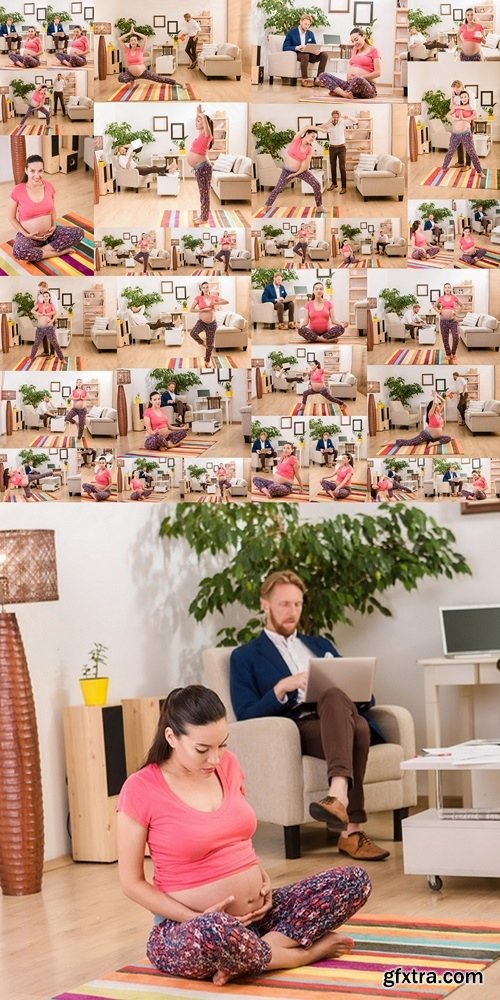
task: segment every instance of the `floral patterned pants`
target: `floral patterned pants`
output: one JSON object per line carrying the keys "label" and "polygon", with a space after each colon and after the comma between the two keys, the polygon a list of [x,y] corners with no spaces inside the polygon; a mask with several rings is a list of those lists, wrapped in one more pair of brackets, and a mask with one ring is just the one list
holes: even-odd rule
{"label": "floral patterned pants", "polygon": [[338,87],[355,98],[364,99],[369,99],[377,96],[377,90],[375,84],[361,77],[356,77],[349,81],[344,80],[336,76],[322,72],[317,78],[318,82],[321,86],[325,87],[331,92]]}
{"label": "floral patterned pants", "polygon": [[339,325],[335,325],[326,330],[323,334],[316,333],[306,326],[304,325],[298,329],[298,335],[310,343],[314,343],[322,340],[335,341],[339,339],[344,332],[344,327]]}
{"label": "floral patterned pants", "polygon": [[186,436],[188,432],[187,429],[179,429],[169,433],[168,435],[164,435],[157,433],[152,434],[147,436],[145,440],[145,448],[151,450],[168,450],[168,445],[177,446]]}
{"label": "floral patterned pants", "polygon": [[45,337],[52,346],[59,360],[63,361],[64,359],[54,328],[51,324],[46,326],[37,326],[35,334],[35,338],[31,352],[30,359],[35,360],[39,346]]}
{"label": "floral patterned pants", "polygon": [[50,246],[59,253],[61,253],[82,240],[84,236],[84,231],[80,227],[72,226],[64,226],[56,225],[54,232],[50,238],[42,242],[35,241],[24,235],[18,232],[15,238],[13,246],[13,255],[18,259],[35,263],[40,261],[43,256],[43,247]]}

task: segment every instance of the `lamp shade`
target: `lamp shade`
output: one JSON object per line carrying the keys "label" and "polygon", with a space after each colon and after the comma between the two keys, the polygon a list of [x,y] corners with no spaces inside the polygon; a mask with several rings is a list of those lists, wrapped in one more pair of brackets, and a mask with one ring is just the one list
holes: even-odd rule
{"label": "lamp shade", "polygon": [[54,531],[42,529],[32,530],[0,530],[0,594],[5,604],[33,603],[57,600],[58,596],[56,556]]}

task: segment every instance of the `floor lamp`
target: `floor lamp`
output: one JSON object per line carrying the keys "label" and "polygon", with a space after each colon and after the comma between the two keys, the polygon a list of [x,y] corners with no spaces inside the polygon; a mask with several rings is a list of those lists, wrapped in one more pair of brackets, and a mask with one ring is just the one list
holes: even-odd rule
{"label": "floor lamp", "polygon": [[4,604],[37,603],[58,599],[54,532],[49,530],[0,530],[0,762],[0,887],[5,895],[28,895],[41,891],[44,850],[44,833],[40,759],[36,716],[29,672],[16,614],[5,612]]}

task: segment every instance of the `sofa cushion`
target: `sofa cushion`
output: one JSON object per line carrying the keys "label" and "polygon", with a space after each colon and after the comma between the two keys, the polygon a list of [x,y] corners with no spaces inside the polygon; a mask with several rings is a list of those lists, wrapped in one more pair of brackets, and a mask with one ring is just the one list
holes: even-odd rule
{"label": "sofa cushion", "polygon": [[343,380],[345,384],[349,385],[353,386],[352,385],[356,384],[356,376],[352,373],[346,373]]}
{"label": "sofa cushion", "polygon": [[398,158],[389,154],[383,154],[377,158],[377,173],[380,171],[387,171],[394,175],[398,176],[401,172],[402,164]]}
{"label": "sofa cushion", "polygon": [[214,56],[218,54],[223,54],[222,51],[223,45],[218,46],[217,44],[203,42],[202,57],[210,57]]}
{"label": "sofa cushion", "polygon": [[365,153],[361,153],[359,157],[358,164],[359,168],[365,170],[375,170],[377,165],[377,161],[378,157],[375,155]]}
{"label": "sofa cushion", "polygon": [[252,163],[251,159],[245,156],[237,156],[234,160],[232,168],[232,172],[239,175],[252,177]]}
{"label": "sofa cushion", "polygon": [[104,407],[101,412],[101,416],[103,419],[112,420],[116,419],[117,415],[117,411],[113,408],[109,407]]}
{"label": "sofa cushion", "polygon": [[99,419],[102,415],[102,408],[97,406],[92,406],[87,412],[87,419]]}
{"label": "sofa cushion", "polygon": [[82,96],[78,98],[79,106],[85,108],[92,108],[93,106],[93,101],[90,97]]}
{"label": "sofa cushion", "polygon": [[224,318],[223,323],[224,326],[241,330],[243,330],[245,325],[245,321],[244,317],[236,313],[232,312],[228,312]]}
{"label": "sofa cushion", "polygon": [[223,43],[218,46],[217,50],[217,54],[227,56],[233,59],[238,58],[239,52],[238,45],[231,43]]}
{"label": "sofa cushion", "polygon": [[483,406],[483,412],[494,413],[500,415],[500,401],[492,400],[485,400]]}
{"label": "sofa cushion", "polygon": [[69,108],[73,108],[78,106],[79,104],[79,97],[75,95],[73,95],[68,98],[67,103],[67,107]]}
{"label": "sofa cushion", "polygon": [[478,327],[488,329],[494,331],[497,329],[499,324],[497,319],[493,316],[486,314],[480,314],[478,322]]}
{"label": "sofa cushion", "polygon": [[107,329],[109,324],[109,317],[101,317],[99,316],[94,318],[94,330],[99,331],[103,331]]}
{"label": "sofa cushion", "polygon": [[461,322],[462,326],[470,327],[474,327],[478,326],[479,314],[468,312],[463,318]]}
{"label": "sofa cushion", "polygon": [[486,35],[485,46],[490,49],[498,48],[500,40],[500,34],[491,32]]}
{"label": "sofa cushion", "polygon": [[226,154],[219,154],[218,158],[213,162],[213,170],[222,173],[229,173],[232,171],[235,161],[236,157],[232,155]]}
{"label": "sofa cushion", "polygon": [[331,373],[329,376],[329,380],[331,383],[335,383],[337,384],[342,382],[342,377],[343,379],[342,373]]}

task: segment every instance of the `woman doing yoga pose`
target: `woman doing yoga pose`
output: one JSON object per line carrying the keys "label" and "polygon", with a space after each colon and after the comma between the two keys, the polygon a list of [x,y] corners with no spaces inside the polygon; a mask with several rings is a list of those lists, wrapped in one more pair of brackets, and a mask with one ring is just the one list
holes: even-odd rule
{"label": "woman doing yoga pose", "polygon": [[101,502],[107,500],[111,494],[112,478],[111,472],[108,468],[106,457],[103,456],[99,458],[94,477],[95,479],[95,484],[85,483],[82,484],[82,490],[88,497],[96,502]]}
{"label": "woman doing yoga pose", "polygon": [[20,51],[8,52],[8,58],[17,66],[27,69],[38,68],[40,64],[40,56],[43,50],[41,39],[36,34],[35,28],[30,27],[24,40],[22,41]]}
{"label": "woman doing yoga pose", "polygon": [[470,99],[468,92],[464,90],[460,95],[461,102],[460,106],[453,106],[447,117],[452,121],[452,129],[449,146],[441,169],[445,171],[449,167],[454,151],[461,145],[469,156],[475,171],[482,176],[483,172],[474,144],[471,128],[471,124],[477,116],[476,111],[469,104]]}
{"label": "woman doing yoga pose", "polygon": [[464,227],[462,235],[459,240],[459,245],[462,252],[460,260],[468,264],[473,264],[482,259],[487,253],[487,249],[480,247],[476,247],[475,239],[471,231],[470,227]]}
{"label": "woman doing yoga pose", "polygon": [[59,255],[83,239],[84,231],[80,227],[56,225],[55,190],[52,184],[44,178],[44,164],[41,155],[35,154],[27,158],[23,180],[12,189],[7,210],[7,216],[16,233],[13,248],[13,257],[30,262],[35,262]]}
{"label": "woman doing yoga pose", "polygon": [[126,69],[119,73],[118,80],[125,83],[134,82],[141,79],[165,84],[176,85],[175,79],[165,76],[152,73],[147,68],[144,61],[144,55],[148,37],[135,29],[135,21],[132,21],[133,28],[119,37],[119,45],[122,51]]}
{"label": "woman doing yoga pose", "polygon": [[347,453],[343,455],[339,464],[335,471],[329,476],[321,479],[320,484],[322,488],[332,500],[344,500],[351,494],[351,483],[354,471],[353,464],[353,459],[351,454]]}
{"label": "woman doing yoga pose", "polygon": [[424,224],[423,220],[417,220],[412,223],[410,241],[413,248],[411,255],[412,259],[423,260],[436,256],[440,251],[440,246],[429,246],[428,241],[424,233]]}
{"label": "woman doing yoga pose", "polygon": [[427,406],[426,419],[427,426],[414,438],[410,439],[397,439],[395,444],[399,446],[410,446],[422,444],[446,444],[451,441],[451,437],[441,433],[444,422],[443,414],[444,406],[444,400],[434,390],[433,399]]}
{"label": "woman doing yoga pose", "polygon": [[56,51],[54,55],[62,65],[74,68],[82,67],[86,65],[87,61],[87,56],[90,50],[88,39],[83,33],[81,27],[75,27],[66,51]]}
{"label": "woman doing yoga pose", "polygon": [[475,13],[473,8],[468,8],[465,13],[465,21],[459,26],[457,34],[458,42],[458,46],[460,53],[460,61],[481,61],[481,43],[485,43],[485,30],[479,21],[475,21]]}
{"label": "woman doing yoga pose", "polygon": [[331,395],[325,385],[324,379],[325,373],[319,361],[314,361],[311,368],[307,374],[309,381],[309,388],[305,389],[302,396],[302,406],[296,415],[303,415],[303,411],[306,404],[307,399],[310,395],[319,394],[325,398],[331,403],[339,405],[343,411],[344,405],[343,401]]}
{"label": "woman doing yoga pose", "polygon": [[311,128],[305,128],[296,133],[292,141],[287,148],[284,157],[285,164],[275,187],[266,199],[265,207],[270,208],[278,196],[285,188],[289,182],[295,178],[299,178],[308,184],[313,190],[317,210],[323,211],[321,188],[320,184],[309,168],[313,152],[314,143],[317,136],[317,129]]}
{"label": "woman doing yoga pose", "polygon": [[313,294],[304,307],[307,314],[307,322],[298,329],[298,334],[309,342],[336,342],[343,334],[348,325],[347,323],[341,323],[335,318],[333,302],[324,299],[324,287],[322,282],[316,282],[313,286]]}
{"label": "woman doing yoga pose", "polygon": [[187,157],[188,163],[193,169],[200,196],[200,215],[194,217],[194,225],[205,225],[209,222],[210,204],[210,186],[213,170],[208,153],[213,144],[213,123],[211,118],[203,112],[202,106],[198,104],[195,124],[198,134],[191,144]]}
{"label": "woman doing yoga pose", "polygon": [[299,463],[294,454],[294,447],[290,444],[285,444],[277,464],[273,471],[273,480],[266,479],[261,477],[254,477],[253,484],[259,493],[263,494],[273,499],[286,497],[292,492],[294,479],[302,489],[302,483]]}
{"label": "woman doing yoga pose", "polygon": [[[208,366],[210,362],[213,349],[217,324],[215,320],[215,306],[228,304],[228,300],[225,300],[216,293],[210,293],[210,287],[208,282],[204,282],[199,286],[200,294],[196,296],[192,305],[190,311],[198,314],[199,318],[191,330],[190,335],[197,343],[205,347],[205,362]],[[205,336],[205,341],[202,340],[200,336],[203,332]]]}
{"label": "woman doing yoga pose", "polygon": [[373,45],[367,31],[361,28],[353,28],[349,35],[352,46],[352,53],[348,64],[347,81],[329,73],[320,73],[315,80],[315,85],[327,88],[331,96],[347,99],[353,98],[368,99],[375,97],[377,93],[375,82],[381,75],[381,63],[379,51]]}
{"label": "woman doing yoga pose", "polygon": [[50,291],[43,292],[42,302],[37,301],[34,308],[34,312],[37,316],[38,322],[35,334],[35,339],[32,348],[30,358],[33,361],[36,357],[40,343],[46,338],[48,342],[54,349],[54,351],[60,361],[64,362],[64,357],[59,344],[55,331],[54,324],[54,320],[57,313],[57,309],[52,301]]}
{"label": "woman doing yoga pose", "polygon": [[[446,356],[447,363],[452,364],[456,363],[456,352],[458,345],[459,334],[457,318],[457,309],[460,305],[460,301],[458,297],[452,294],[452,285],[448,282],[444,284],[443,294],[433,303],[433,307],[440,317],[439,322],[441,336]],[[450,334],[452,339],[451,348],[449,342]]]}

